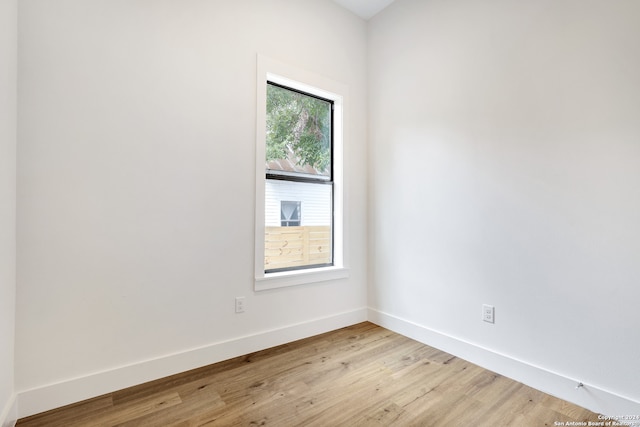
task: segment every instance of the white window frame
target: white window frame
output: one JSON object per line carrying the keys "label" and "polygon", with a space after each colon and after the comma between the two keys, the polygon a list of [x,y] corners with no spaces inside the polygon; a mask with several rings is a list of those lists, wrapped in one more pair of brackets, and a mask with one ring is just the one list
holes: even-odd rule
{"label": "white window frame", "polygon": [[[307,71],[258,55],[257,62],[257,108],[256,131],[256,196],[255,219],[255,290],[258,291],[339,279],[348,277],[348,270],[345,265],[344,217],[343,155],[345,108],[348,93],[346,85]],[[334,101],[333,136],[332,144],[333,154],[333,262],[332,266],[278,272],[265,273],[264,264],[265,240],[265,196],[266,174],[265,166],[266,154],[266,101],[268,81]]]}

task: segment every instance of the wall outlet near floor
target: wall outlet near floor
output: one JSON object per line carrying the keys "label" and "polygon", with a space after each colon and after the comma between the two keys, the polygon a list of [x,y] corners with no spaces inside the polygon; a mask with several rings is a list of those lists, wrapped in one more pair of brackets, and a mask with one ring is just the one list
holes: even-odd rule
{"label": "wall outlet near floor", "polygon": [[243,313],[245,310],[245,297],[236,297],[235,300],[235,313]]}
{"label": "wall outlet near floor", "polygon": [[485,304],[483,304],[482,319],[484,321],[490,323],[495,323],[495,307],[491,305]]}

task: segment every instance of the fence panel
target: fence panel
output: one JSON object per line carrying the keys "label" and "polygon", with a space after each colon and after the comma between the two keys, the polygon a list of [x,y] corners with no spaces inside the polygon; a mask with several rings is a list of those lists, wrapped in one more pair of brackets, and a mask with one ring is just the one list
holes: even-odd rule
{"label": "fence panel", "polygon": [[295,227],[265,227],[265,270],[324,264],[331,264],[331,231],[330,226],[299,226]]}

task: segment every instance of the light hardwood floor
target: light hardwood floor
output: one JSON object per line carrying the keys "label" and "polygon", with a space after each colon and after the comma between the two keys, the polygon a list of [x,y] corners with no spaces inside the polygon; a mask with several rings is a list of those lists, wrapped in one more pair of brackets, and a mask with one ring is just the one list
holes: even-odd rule
{"label": "light hardwood floor", "polygon": [[17,427],[130,426],[458,426],[554,426],[556,422],[581,421],[598,421],[597,414],[555,398],[443,352],[366,322],[357,325],[233,359],[120,391],[20,420]]}

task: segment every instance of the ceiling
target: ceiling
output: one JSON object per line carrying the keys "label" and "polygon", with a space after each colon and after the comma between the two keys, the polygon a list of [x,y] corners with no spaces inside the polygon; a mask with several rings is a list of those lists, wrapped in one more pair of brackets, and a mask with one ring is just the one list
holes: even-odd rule
{"label": "ceiling", "polygon": [[334,2],[351,11],[366,20],[368,20],[376,14],[391,4],[395,0],[333,0]]}

